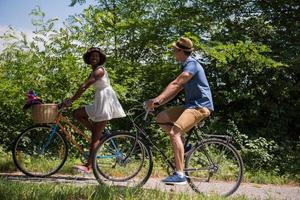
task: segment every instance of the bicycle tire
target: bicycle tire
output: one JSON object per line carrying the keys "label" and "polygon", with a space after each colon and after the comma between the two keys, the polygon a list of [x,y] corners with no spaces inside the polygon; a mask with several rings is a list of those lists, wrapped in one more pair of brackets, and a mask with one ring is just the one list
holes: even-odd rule
{"label": "bicycle tire", "polygon": [[143,141],[139,139],[136,142],[136,136],[125,131],[112,131],[111,133],[103,138],[97,148],[97,150],[93,159],[93,171],[96,178],[100,184],[113,185],[117,185],[133,187],[140,187],[146,183],[150,176],[152,172],[153,166],[152,153],[148,145],[146,145]]}
{"label": "bicycle tire", "polygon": [[228,196],[234,193],[239,187],[243,177],[243,172],[244,168],[242,159],[238,152],[233,145],[224,140],[215,138],[211,138],[203,141],[196,145],[186,157],[185,168],[185,173],[187,177],[187,180],[192,189],[198,193],[206,195],[214,194],[222,196]]}
{"label": "bicycle tire", "polygon": [[20,171],[29,176],[34,177],[46,177],[51,175],[59,171],[64,164],[67,158],[68,154],[68,146],[66,140],[60,132],[56,130],[50,142],[49,135],[51,131],[51,127],[46,125],[37,125],[28,128],[21,133],[17,138],[14,143],[12,151],[13,159],[15,165]]}

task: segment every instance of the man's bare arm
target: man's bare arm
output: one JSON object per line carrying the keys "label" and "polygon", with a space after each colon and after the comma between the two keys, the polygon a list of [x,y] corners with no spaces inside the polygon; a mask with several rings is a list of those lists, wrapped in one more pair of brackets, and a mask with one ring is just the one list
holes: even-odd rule
{"label": "man's bare arm", "polygon": [[193,76],[193,75],[187,72],[182,72],[177,78],[170,83],[169,84],[160,95],[155,98],[154,97],[154,101],[159,103],[160,104],[164,104],[166,103],[175,97],[183,88],[184,84],[188,82]]}

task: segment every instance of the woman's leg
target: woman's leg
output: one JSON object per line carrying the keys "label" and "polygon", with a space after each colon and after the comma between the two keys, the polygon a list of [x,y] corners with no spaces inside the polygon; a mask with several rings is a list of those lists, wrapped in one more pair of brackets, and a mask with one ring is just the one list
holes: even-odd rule
{"label": "woman's leg", "polygon": [[90,121],[88,116],[86,112],[84,107],[80,107],[82,108],[79,108],[73,111],[73,115],[75,119],[79,121],[82,125],[92,132],[93,132],[93,123]]}
{"label": "woman's leg", "polygon": [[92,163],[93,157],[94,157],[96,152],[95,152],[97,147],[100,142],[100,139],[102,135],[102,133],[108,121],[103,121],[99,122],[96,122],[93,124],[92,139],[90,146],[90,152],[87,164],[86,165],[87,168],[90,169],[92,168]]}

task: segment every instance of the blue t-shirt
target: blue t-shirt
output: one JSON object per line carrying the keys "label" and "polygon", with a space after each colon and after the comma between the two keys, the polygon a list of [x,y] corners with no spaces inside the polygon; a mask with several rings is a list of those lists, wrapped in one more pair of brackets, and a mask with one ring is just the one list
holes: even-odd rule
{"label": "blue t-shirt", "polygon": [[211,110],[214,110],[211,91],[208,82],[203,68],[200,64],[199,62],[192,57],[188,57],[181,67],[183,72],[187,72],[193,75],[192,79],[187,82],[184,86],[185,96],[185,106],[188,108],[192,108],[205,107]]}

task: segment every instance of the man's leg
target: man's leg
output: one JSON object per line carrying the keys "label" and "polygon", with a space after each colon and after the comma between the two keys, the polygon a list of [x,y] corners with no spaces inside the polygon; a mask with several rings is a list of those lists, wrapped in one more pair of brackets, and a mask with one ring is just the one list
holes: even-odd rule
{"label": "man's leg", "polygon": [[[157,115],[156,119],[157,123],[168,123],[172,122],[171,119],[170,119],[168,114],[167,111],[162,111],[164,112],[159,113],[159,115]],[[170,133],[171,130],[173,126],[169,125],[167,125],[159,124],[160,128],[164,130],[166,133]]]}
{"label": "man's leg", "polygon": [[[186,184],[186,179],[183,172],[184,166],[184,148],[183,143],[181,137],[181,133],[180,129],[176,126],[172,125],[162,125],[160,124],[160,126],[165,132],[169,134],[173,152],[175,160],[176,172],[176,174],[170,176],[163,180],[166,184]],[[159,123],[165,123],[174,122],[182,112],[184,110],[181,108],[176,108],[174,109],[173,109],[161,112],[157,117],[157,122]]]}
{"label": "man's leg", "polygon": [[200,121],[202,120],[210,114],[209,110],[206,108],[200,108],[196,109],[185,109],[174,123],[174,125],[171,130],[170,133],[171,142],[173,146],[173,149],[175,157],[176,166],[176,170],[180,172],[183,172],[184,166],[184,147],[182,139],[182,133],[186,133],[187,132],[196,124]]}
{"label": "man's leg", "polygon": [[[156,118],[157,123],[172,123],[176,121],[184,111],[185,109],[184,107],[180,106],[176,107],[173,107],[159,113]],[[170,133],[172,128],[173,128],[173,124],[171,125],[165,125],[159,124],[159,125],[166,133]]]}
{"label": "man's leg", "polygon": [[173,126],[170,131],[169,133],[172,146],[172,147],[174,154],[176,170],[178,172],[183,173],[184,165],[184,146],[181,138],[181,134],[180,130],[177,126]]}
{"label": "man's leg", "polygon": [[[167,125],[162,125],[160,124],[160,126],[165,132],[169,134],[173,152],[175,160],[176,171],[181,172],[183,173],[184,165],[184,146],[181,138],[181,134],[180,130],[177,126]],[[167,123],[176,121],[180,115],[181,115],[184,110],[184,108],[180,107],[175,107],[170,109],[169,109],[160,113],[159,114],[156,119],[158,123]]]}

